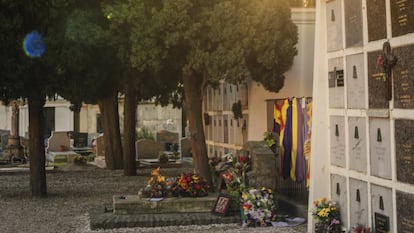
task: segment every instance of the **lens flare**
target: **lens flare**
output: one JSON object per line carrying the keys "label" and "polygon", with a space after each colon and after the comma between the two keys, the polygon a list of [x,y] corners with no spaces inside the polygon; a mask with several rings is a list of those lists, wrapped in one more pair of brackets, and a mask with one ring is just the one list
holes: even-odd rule
{"label": "lens flare", "polygon": [[40,33],[36,31],[33,31],[26,35],[24,39],[23,44],[23,48],[26,55],[30,57],[41,57],[45,51],[46,50],[46,46]]}

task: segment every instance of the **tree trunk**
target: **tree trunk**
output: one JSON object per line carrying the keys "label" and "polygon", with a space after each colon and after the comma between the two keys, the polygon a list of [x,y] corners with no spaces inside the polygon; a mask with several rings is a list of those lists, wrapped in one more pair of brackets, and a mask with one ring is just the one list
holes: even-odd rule
{"label": "tree trunk", "polygon": [[104,98],[99,101],[99,105],[100,109],[103,119],[104,143],[105,149],[105,160],[107,168],[111,170],[122,169],[122,148],[120,132],[119,124],[118,101],[117,94],[116,92]]}
{"label": "tree trunk", "polygon": [[202,80],[196,77],[192,76],[188,76],[184,75],[183,80],[185,98],[187,110],[187,118],[189,122],[189,129],[191,137],[192,147],[193,165],[196,171],[199,175],[207,180],[208,184],[212,187],[212,181],[211,172],[209,167],[207,151],[205,141],[205,137],[203,125],[202,108],[203,93],[202,86]]}
{"label": "tree trunk", "polygon": [[45,97],[39,93],[38,95],[33,95],[28,99],[29,115],[29,150],[30,172],[30,183],[32,195],[34,197],[46,197],[47,195],[46,177],[45,166],[45,158],[44,129],[44,121],[43,108],[45,101]]}
{"label": "tree trunk", "polygon": [[123,147],[123,154],[124,176],[137,176],[136,169],[136,154],[135,145],[136,113],[136,108],[137,110],[136,101],[136,93],[132,85],[127,85],[125,89],[124,116],[124,124]]}

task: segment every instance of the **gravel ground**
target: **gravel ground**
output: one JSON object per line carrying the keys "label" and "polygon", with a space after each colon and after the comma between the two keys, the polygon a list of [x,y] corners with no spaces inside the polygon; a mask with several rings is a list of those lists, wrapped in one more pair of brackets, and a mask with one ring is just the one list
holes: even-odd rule
{"label": "gravel ground", "polygon": [[[144,232],[218,232],[270,232],[301,233],[306,232],[306,223],[296,227],[282,228],[244,228],[237,224],[219,224],[203,226],[180,226],[145,228],[127,228],[91,231],[89,224],[89,210],[93,208],[108,207],[112,206],[112,196],[119,194],[136,194],[150,176],[150,169],[140,169],[136,177],[124,177],[122,171],[111,171],[91,166],[72,166],[63,167],[47,174],[48,198],[31,198],[28,172],[8,173],[0,173],[0,233],[56,233],[61,232],[74,233],[121,233]],[[191,168],[161,168],[161,174],[168,177],[177,175],[183,171],[191,171]]]}

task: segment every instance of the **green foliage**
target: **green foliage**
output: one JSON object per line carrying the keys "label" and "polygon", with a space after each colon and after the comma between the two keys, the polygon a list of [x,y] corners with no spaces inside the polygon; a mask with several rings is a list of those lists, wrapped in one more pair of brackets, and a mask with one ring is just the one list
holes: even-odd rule
{"label": "green foliage", "polygon": [[271,147],[276,143],[273,135],[272,132],[265,132],[264,135],[264,140],[270,148]]}
{"label": "green foliage", "polygon": [[64,39],[62,46],[64,48],[62,52],[64,60],[60,60],[60,66],[61,70],[60,75],[64,81],[62,91],[59,93],[64,97],[72,102],[75,106],[83,102],[95,104],[99,100],[119,90],[121,83],[120,75],[122,67],[121,62],[116,55],[116,47],[111,44],[112,38],[109,29],[109,23],[102,11],[99,0],[92,0],[88,1],[84,1],[69,13],[67,19],[65,26]]}
{"label": "green foliage", "polygon": [[[67,9],[72,6],[73,1],[63,0],[58,0],[51,2],[38,0],[29,2],[20,0],[18,1],[6,1],[2,0],[0,4],[0,51],[0,82],[2,86],[0,89],[0,98],[6,102],[11,99],[26,98],[32,95],[53,96],[59,88],[59,79],[54,76],[57,74],[56,63],[60,56],[60,45],[62,41],[62,25],[67,14]],[[26,56],[22,47],[23,42],[25,35],[35,30],[42,35],[46,45],[46,52],[39,58],[33,58]]]}
{"label": "green foliage", "polygon": [[112,43],[117,47],[117,57],[123,61],[124,77],[125,84],[134,86],[138,97],[137,101],[151,99],[155,98],[156,103],[163,105],[172,103],[176,106],[181,106],[182,98],[182,86],[179,81],[182,67],[181,63],[182,51],[178,48],[168,49],[162,41],[164,33],[162,25],[159,17],[154,17],[154,13],[162,7],[162,1],[143,0],[137,1],[127,0],[104,4],[102,9],[109,20]]}
{"label": "green foliage", "polygon": [[234,119],[241,119],[243,117],[242,110],[241,101],[239,100],[238,102],[234,103],[233,102],[232,109]]}
{"label": "green foliage", "polygon": [[137,139],[150,139],[154,140],[155,139],[154,134],[152,131],[145,127],[142,127],[139,131],[138,129],[137,135]]}

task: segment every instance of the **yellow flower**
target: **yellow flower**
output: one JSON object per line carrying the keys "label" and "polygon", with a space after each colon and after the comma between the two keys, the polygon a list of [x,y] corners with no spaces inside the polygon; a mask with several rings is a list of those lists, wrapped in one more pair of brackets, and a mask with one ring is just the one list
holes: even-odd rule
{"label": "yellow flower", "polygon": [[319,215],[317,216],[324,217],[324,210],[323,209],[321,210],[316,214]]}

